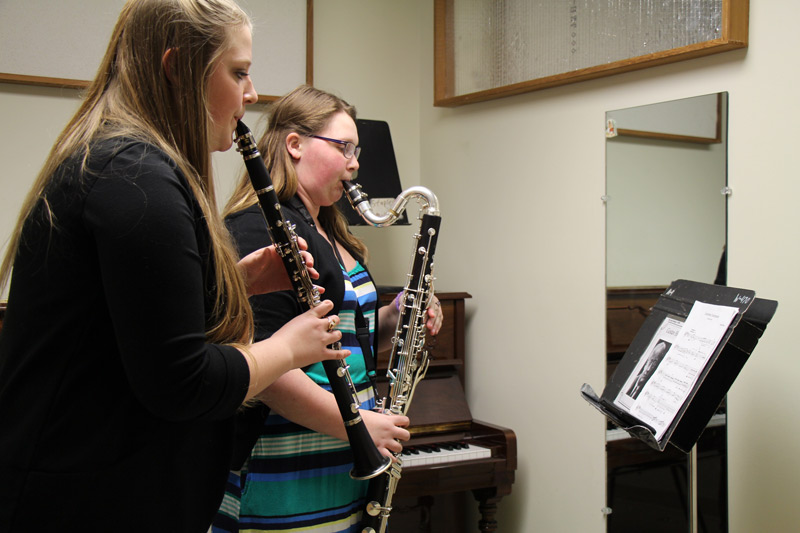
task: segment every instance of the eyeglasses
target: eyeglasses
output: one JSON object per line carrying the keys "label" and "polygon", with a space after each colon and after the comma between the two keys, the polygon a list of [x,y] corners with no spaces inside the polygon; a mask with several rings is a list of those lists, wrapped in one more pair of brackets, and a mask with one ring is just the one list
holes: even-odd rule
{"label": "eyeglasses", "polygon": [[309,135],[309,137],[312,137],[337,144],[342,145],[342,152],[345,158],[350,160],[354,155],[357,160],[361,152],[361,147],[356,145],[351,142],[315,135]]}

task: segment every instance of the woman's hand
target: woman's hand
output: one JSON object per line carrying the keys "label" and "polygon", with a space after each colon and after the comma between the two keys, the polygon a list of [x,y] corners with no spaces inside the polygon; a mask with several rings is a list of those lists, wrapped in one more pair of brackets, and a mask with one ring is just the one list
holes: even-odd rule
{"label": "woman's hand", "polygon": [[404,441],[408,441],[410,437],[409,431],[405,429],[409,424],[409,418],[405,416],[380,413],[369,410],[360,410],[361,416],[365,423],[370,435],[379,451],[385,456],[391,457],[392,452],[399,453],[402,451],[402,444],[397,440]]}
{"label": "woman's hand", "polygon": [[[243,275],[247,289],[248,296],[258,295],[281,290],[288,290],[293,288],[281,257],[277,252],[274,245],[254,251],[243,258],[237,263]],[[319,279],[319,274],[313,267],[313,256],[307,251],[307,242],[298,236],[297,240],[301,255],[312,279]],[[323,289],[319,288],[321,293]]]}
{"label": "woman's hand", "polygon": [[[390,305],[385,305],[378,310],[379,315],[378,346],[378,351],[384,351],[392,346],[392,338],[394,335],[400,312],[399,310],[400,302],[404,292],[399,292]],[[426,317],[425,326],[429,333],[433,336],[438,334],[443,323],[443,315],[440,302],[435,295],[431,298],[429,306],[425,311]]]}
{"label": "woman's hand", "polygon": [[344,359],[352,353],[348,350],[335,350],[327,347],[341,340],[342,333],[335,328],[339,321],[337,315],[324,316],[333,309],[333,303],[329,300],[323,300],[319,305],[294,318],[285,324],[266,341],[261,342],[272,341],[281,345],[291,358],[290,368],[300,368],[323,360],[334,359]]}
{"label": "woman's hand", "polygon": [[241,351],[247,360],[250,371],[250,385],[245,400],[249,399],[259,394],[290,370],[300,368],[324,360],[344,359],[352,353],[348,350],[335,350],[327,346],[340,341],[342,333],[334,328],[338,323],[337,315],[324,316],[333,309],[333,303],[325,299],[317,306],[294,318],[283,326],[269,338],[255,343]]}
{"label": "woman's hand", "polygon": [[441,328],[443,321],[443,315],[440,302],[436,296],[434,295],[428,308],[426,311],[427,316],[426,327],[431,335],[434,336],[438,334]]}

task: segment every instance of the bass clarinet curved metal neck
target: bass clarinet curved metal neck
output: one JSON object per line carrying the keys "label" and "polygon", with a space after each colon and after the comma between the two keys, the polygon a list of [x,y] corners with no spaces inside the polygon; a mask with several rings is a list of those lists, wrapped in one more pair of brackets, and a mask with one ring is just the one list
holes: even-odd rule
{"label": "bass clarinet curved metal neck", "polygon": [[418,198],[422,200],[421,209],[424,215],[439,216],[439,210],[438,199],[432,191],[422,186],[413,186],[402,191],[397,197],[393,205],[385,215],[380,216],[373,212],[367,195],[361,191],[361,185],[346,181],[345,192],[351,205],[368,224],[378,227],[384,227],[393,224],[402,214],[411,198]]}

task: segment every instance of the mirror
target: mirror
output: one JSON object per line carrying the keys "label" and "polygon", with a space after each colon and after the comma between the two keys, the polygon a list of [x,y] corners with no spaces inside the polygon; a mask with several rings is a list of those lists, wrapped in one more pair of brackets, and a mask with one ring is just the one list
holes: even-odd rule
{"label": "mirror", "polygon": [[[606,203],[607,365],[609,377],[660,293],[676,279],[725,284],[727,215],[727,93],[719,93],[607,112],[606,119]],[[665,526],[663,531],[727,532],[726,417],[724,403],[689,456],[672,447],[660,453],[610,425],[607,432],[607,531],[611,532],[636,530],[644,524]]]}
{"label": "mirror", "polygon": [[675,101],[607,112],[607,186],[607,287],[668,286],[673,280],[681,278],[710,283],[715,281],[726,240],[726,197],[723,193],[726,183],[726,143],[724,137],[727,94],[721,93]]}

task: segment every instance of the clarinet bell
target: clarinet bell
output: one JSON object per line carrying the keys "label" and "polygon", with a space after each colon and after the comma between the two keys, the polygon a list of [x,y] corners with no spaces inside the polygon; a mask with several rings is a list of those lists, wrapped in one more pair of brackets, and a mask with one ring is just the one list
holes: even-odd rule
{"label": "clarinet bell", "polygon": [[[366,480],[375,477],[384,472],[388,469],[392,462],[391,458],[383,455],[378,451],[377,447],[373,446],[369,446],[353,447],[354,454],[354,466],[350,473],[351,478],[359,480]],[[361,424],[366,437],[371,440],[365,426]]]}

